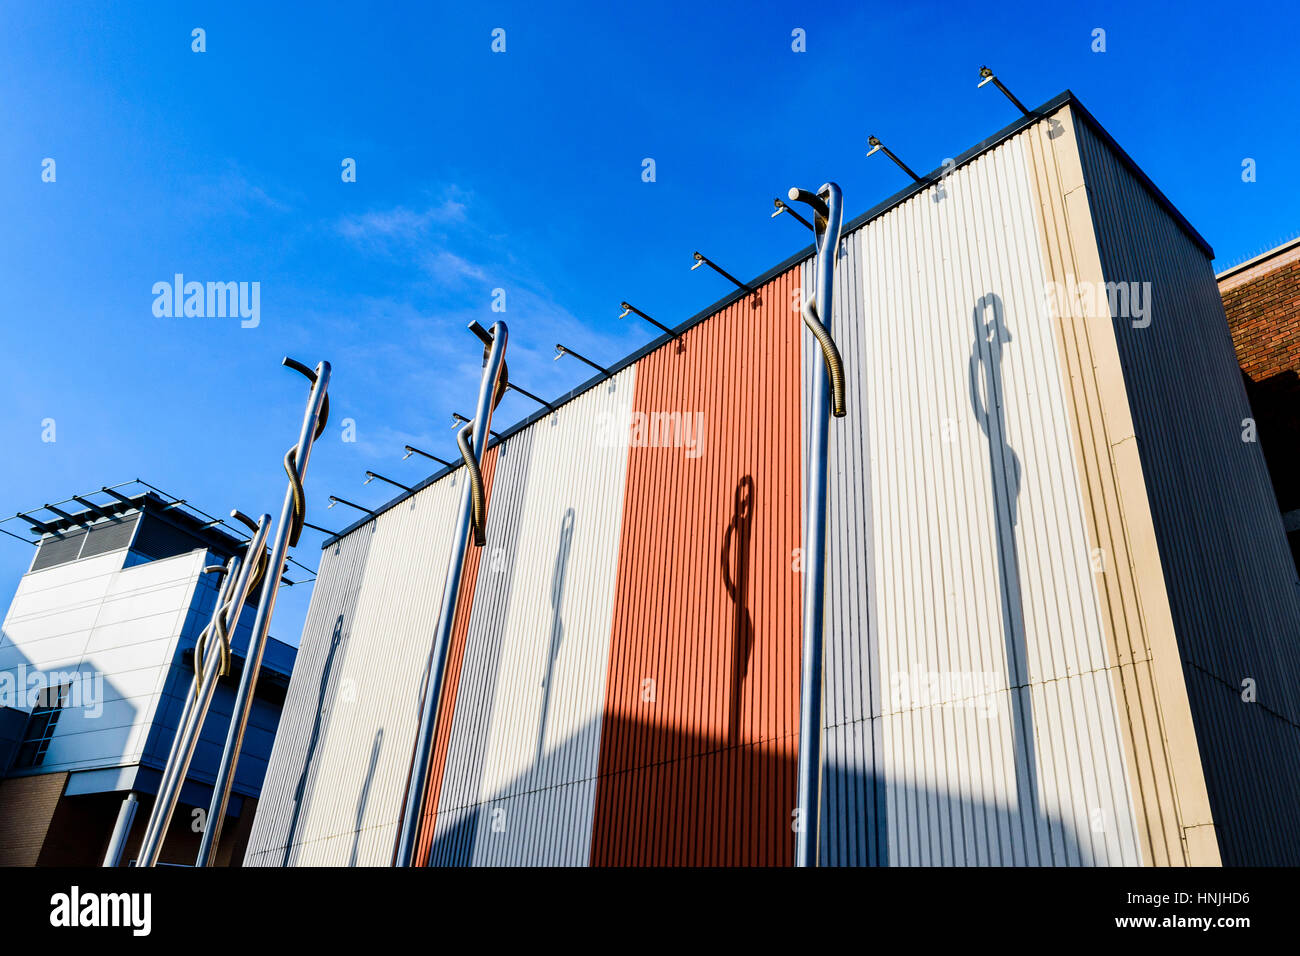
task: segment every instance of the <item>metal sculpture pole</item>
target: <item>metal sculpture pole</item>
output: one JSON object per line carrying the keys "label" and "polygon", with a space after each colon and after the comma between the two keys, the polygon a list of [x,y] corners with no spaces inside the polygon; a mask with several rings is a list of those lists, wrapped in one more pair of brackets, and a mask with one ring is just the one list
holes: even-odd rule
{"label": "metal sculpture pole", "polygon": [[[249,525],[253,532],[246,548],[244,560],[232,556],[228,561],[211,622],[200,634],[194,649],[194,675],[169,756],[162,775],[137,858],[137,866],[150,867],[156,864],[181,792],[218,680],[230,671],[230,634],[236,628],[246,599],[264,577],[266,566],[264,550],[271,519],[264,513],[256,524],[236,511],[231,514]],[[217,565],[204,571],[221,571]],[[208,642],[213,636],[216,640],[215,648]]]}
{"label": "metal sculpture pole", "polygon": [[807,203],[814,211],[816,247],[816,298],[803,297],[802,316],[821,348],[823,361],[815,363],[813,374],[813,405],[810,421],[811,438],[805,512],[806,526],[803,553],[803,630],[797,792],[800,824],[796,832],[796,867],[818,866],[822,770],[823,650],[829,418],[845,416],[844,367],[831,334],[835,266],[839,248],[843,201],[838,185],[828,182],[815,194],[793,187],[789,192],[789,200]]}
{"label": "metal sculpture pole", "polygon": [[450,647],[463,567],[472,530],[475,547],[485,544],[486,496],[480,468],[490,429],[492,414],[509,384],[504,358],[508,335],[505,322],[496,322],[489,333],[475,322],[469,328],[484,341],[484,362],[475,415],[458,433],[458,442],[466,468],[466,481],[462,493],[459,514],[454,530],[439,620],[428,665],[418,735],[412,761],[393,864],[404,867],[415,865],[424,798],[430,771],[447,656]]}
{"label": "metal sculpture pole", "polygon": [[314,443],[327,425],[329,410],[328,390],[331,373],[330,363],[322,360],[314,370],[286,356],[281,363],[303,374],[312,384],[297,443],[285,454],[284,468],[288,478],[288,486],[269,560],[269,569],[254,620],[226,740],[195,866],[210,866],[214,859],[254,695],[281,578],[290,548],[298,543],[305,520],[306,502],[303,482]]}
{"label": "metal sculpture pole", "polygon": [[137,794],[132,790],[124,800],[121,806],[105,857],[103,864],[104,868],[113,868],[118,866],[139,805]]}

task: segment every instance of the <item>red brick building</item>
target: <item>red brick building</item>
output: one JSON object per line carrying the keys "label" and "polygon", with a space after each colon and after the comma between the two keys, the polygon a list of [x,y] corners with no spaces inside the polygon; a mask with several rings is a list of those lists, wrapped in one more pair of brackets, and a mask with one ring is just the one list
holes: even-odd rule
{"label": "red brick building", "polygon": [[1258,437],[1268,464],[1294,557],[1300,568],[1300,237],[1221,273],[1217,277],[1235,347],[1258,426]]}

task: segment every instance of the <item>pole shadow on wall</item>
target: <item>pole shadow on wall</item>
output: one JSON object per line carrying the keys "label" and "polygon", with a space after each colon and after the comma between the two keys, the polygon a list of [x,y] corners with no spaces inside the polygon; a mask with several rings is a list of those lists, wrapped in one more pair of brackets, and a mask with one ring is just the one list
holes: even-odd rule
{"label": "pole shadow on wall", "polygon": [[549,649],[545,674],[541,683],[544,692],[543,696],[534,764],[541,762],[551,699],[553,675],[563,637],[563,624],[561,612],[566,577],[575,521],[575,510],[570,506],[562,517],[558,546],[552,574],[550,600],[552,608],[552,622]]}
{"label": "pole shadow on wall", "polygon": [[1007,437],[1003,366],[1005,345],[1013,340],[1005,322],[1003,302],[999,295],[989,292],[976,301],[972,315],[975,336],[969,366],[971,403],[977,422],[987,438],[996,522],[995,531],[1002,604],[1002,613],[1016,769],[1016,784],[1023,820],[1035,821],[1033,831],[1025,834],[1026,848],[1037,845],[1038,796],[1032,707],[1029,701],[1026,636],[1017,549],[1018,499],[1021,488],[1021,464]]}
{"label": "pole shadow on wall", "polygon": [[349,866],[356,867],[358,859],[359,843],[362,831],[362,823],[382,744],[384,732],[382,727],[377,730],[373,741],[369,764],[364,777],[357,805],[354,829],[354,837]]}
{"label": "pole shadow on wall", "polygon": [[334,675],[333,663],[343,641],[344,612],[337,616],[331,636],[331,643],[321,672],[312,730],[303,760],[301,773],[294,792],[293,808],[285,835],[284,855],[280,866],[289,866],[296,846],[294,842],[306,794],[315,756],[328,710],[327,703],[332,702],[334,686],[332,679]]}
{"label": "pole shadow on wall", "polygon": [[[724,534],[721,556],[723,584],[734,605],[732,659],[728,732],[728,741],[733,744],[739,739],[743,690],[754,642],[754,629],[748,605],[749,571],[753,517],[754,481],[752,475],[744,475],[736,485],[733,501],[733,514]],[[736,571],[734,579],[731,574],[733,560]]]}

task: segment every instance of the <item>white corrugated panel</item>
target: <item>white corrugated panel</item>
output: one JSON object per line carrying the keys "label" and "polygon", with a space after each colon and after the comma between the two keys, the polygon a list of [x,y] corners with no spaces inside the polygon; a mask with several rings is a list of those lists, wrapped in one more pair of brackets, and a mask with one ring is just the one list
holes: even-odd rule
{"label": "white corrugated panel", "polygon": [[[1035,221],[1035,199],[1019,136],[990,151],[845,238],[837,272],[834,333],[847,365],[848,418],[831,422],[831,474],[828,564],[826,762],[822,859],[840,864],[1136,864],[1140,861],[1081,499]],[[818,355],[811,335],[804,336],[805,382]],[[804,289],[812,290],[812,264],[804,264]]]}
{"label": "white corrugated panel", "polygon": [[633,399],[636,367],[630,367],[502,444],[493,481],[487,546],[481,558],[441,792],[432,855],[434,865],[586,865],[589,854],[628,452],[621,440]]}

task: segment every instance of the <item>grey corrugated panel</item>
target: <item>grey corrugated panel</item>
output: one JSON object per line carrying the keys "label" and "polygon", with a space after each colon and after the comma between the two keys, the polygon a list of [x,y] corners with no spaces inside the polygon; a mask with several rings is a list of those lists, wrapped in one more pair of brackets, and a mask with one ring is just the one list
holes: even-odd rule
{"label": "grey corrugated panel", "polygon": [[[1151,325],[1140,329],[1121,317],[1114,323],[1171,606],[1224,864],[1300,861],[1300,740],[1300,604],[1297,581],[1259,444],[1242,442],[1242,421],[1251,416],[1210,262],[1090,126],[1076,125],[1103,267],[1108,282],[1152,282]],[[1248,677],[1257,681],[1258,701],[1252,704],[1240,700],[1241,682]],[[1239,754],[1257,754],[1249,769],[1234,765]]]}
{"label": "grey corrugated panel", "polygon": [[625,446],[603,440],[621,435],[634,396],[635,368],[630,368],[500,446],[492,488],[487,546],[480,562],[438,811],[433,850],[434,865],[586,865],[589,853],[628,453]]}
{"label": "grey corrugated panel", "polygon": [[281,866],[294,861],[296,844],[311,837],[300,826],[314,792],[320,766],[312,759],[328,737],[331,713],[338,704],[338,656],[350,633],[374,529],[371,525],[366,531],[348,537],[323,552],[309,610],[266,773],[246,853],[245,865]]}
{"label": "grey corrugated panel", "polygon": [[[1034,217],[1037,199],[1017,136],[961,167],[941,187],[931,186],[846,237],[837,270],[835,334],[847,361],[848,418],[832,422],[827,625],[827,765],[823,862],[904,864],[1137,863],[1139,856],[1105,640],[1095,589],[1057,351],[1044,299],[1045,277]],[[892,700],[896,680],[932,674],[994,674],[995,692],[953,706]],[[980,429],[971,400],[971,355],[981,378],[997,367],[989,436]],[[1000,358],[975,329],[998,309],[1010,334]],[[818,355],[805,334],[805,381]],[[983,717],[975,706],[995,708],[995,718]],[[1094,810],[1107,825],[1094,830]]]}
{"label": "grey corrugated panel", "polygon": [[127,547],[130,543],[139,515],[133,514],[126,517],[98,522],[90,528],[79,557],[83,558],[105,553]]}
{"label": "grey corrugated panel", "polygon": [[77,559],[87,533],[83,528],[61,534],[59,537],[47,536],[42,539],[30,571],[40,570]]}

